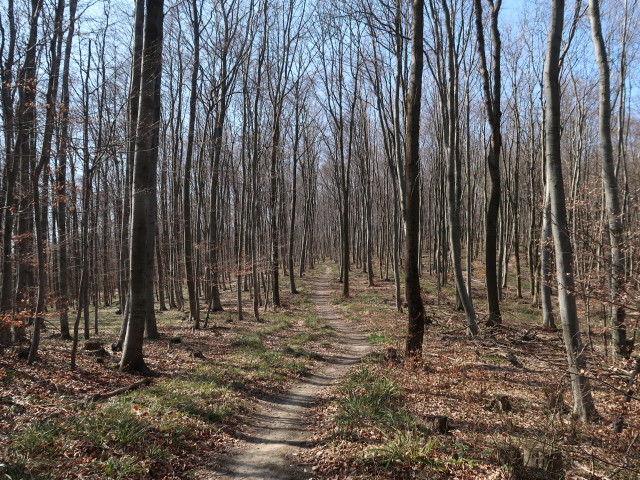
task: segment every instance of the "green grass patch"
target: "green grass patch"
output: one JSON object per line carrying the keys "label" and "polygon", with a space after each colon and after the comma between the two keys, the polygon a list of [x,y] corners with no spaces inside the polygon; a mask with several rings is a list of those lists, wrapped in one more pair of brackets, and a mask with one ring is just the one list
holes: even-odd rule
{"label": "green grass patch", "polygon": [[414,466],[419,465],[433,467],[439,466],[439,462],[433,458],[432,452],[435,450],[438,444],[437,440],[428,438],[419,429],[403,430],[394,429],[385,435],[381,445],[372,446],[365,449],[363,456],[364,463],[370,463],[378,465],[382,465],[387,468],[394,466]]}
{"label": "green grass patch", "polygon": [[[422,424],[417,416],[404,406],[405,399],[402,389],[392,377],[381,369],[371,365],[366,365],[350,373],[343,382],[339,390],[337,413],[334,418],[339,438],[354,442],[358,445],[349,456],[365,470],[378,473],[384,469],[395,478],[418,478],[413,476],[416,471],[435,472],[444,468],[444,461],[437,459],[433,452],[438,449],[438,441],[430,436],[430,431]],[[432,478],[428,476],[420,478]]]}
{"label": "green grass patch", "polygon": [[[69,473],[81,468],[83,472],[99,478],[137,478],[147,474],[154,462],[165,461],[171,457],[173,448],[185,448],[198,440],[211,426],[218,427],[236,417],[244,407],[244,403],[224,384],[225,370],[211,365],[201,365],[187,376],[153,384],[148,388],[111,400],[104,404],[78,404],[70,415],[46,422],[34,423],[9,437],[6,450],[12,460],[13,470],[29,472],[27,476],[14,474],[11,478],[45,478],[45,474],[57,479],[57,473],[50,470],[52,463],[68,465]],[[86,458],[81,464],[71,459],[80,452]]]}
{"label": "green grass patch", "polygon": [[291,318],[289,314],[275,314],[269,324],[261,328],[257,333],[261,336],[272,335],[279,332],[291,327],[293,323],[293,319]]}
{"label": "green grass patch", "polygon": [[116,479],[126,479],[135,477],[146,472],[146,468],[140,464],[135,457],[129,455],[125,455],[121,457],[111,457],[101,464],[105,475],[109,478]]}
{"label": "green grass patch", "polygon": [[381,345],[389,343],[393,342],[392,341],[392,339],[382,332],[370,332],[367,337],[367,341],[372,344],[375,345]]}
{"label": "green grass patch", "polygon": [[507,359],[506,358],[494,355],[482,355],[481,358],[486,362],[494,365],[507,364],[509,363]]}
{"label": "green grass patch", "polygon": [[298,358],[306,358],[314,360],[323,360],[323,357],[319,354],[309,351],[299,346],[285,346],[282,351],[283,354],[291,356]]}
{"label": "green grass patch", "polygon": [[9,447],[9,453],[16,454],[27,457],[44,455],[45,456],[54,455],[59,452],[60,446],[58,443],[58,439],[61,433],[61,429],[54,422],[35,422],[19,432],[10,438]]}
{"label": "green grass patch", "polygon": [[[148,456],[145,452],[152,452],[156,457],[169,454],[162,445],[153,443],[158,439],[148,433],[156,427],[148,420],[138,415],[127,398],[110,402],[103,406],[89,406],[79,408],[71,418],[35,423],[11,436],[8,441],[8,453],[15,458],[13,469],[26,472],[28,467],[29,475],[17,473],[8,478],[54,478],[56,473],[51,470],[51,463],[69,462],[67,452],[85,451],[85,462],[80,465],[69,465],[70,471],[80,467],[93,474],[106,478],[133,478],[148,471]],[[102,461],[96,452],[108,452],[108,458]]]}
{"label": "green grass patch", "polygon": [[253,333],[237,336],[231,343],[231,346],[244,350],[256,352],[261,352],[265,350],[261,336],[261,335]]}
{"label": "green grass patch", "polygon": [[379,372],[374,372],[366,366],[348,375],[340,389],[340,397],[335,421],[343,435],[347,437],[357,437],[357,429],[365,428],[403,429],[416,427],[418,423],[414,415],[403,407],[401,402],[402,392],[398,385],[392,380]]}
{"label": "green grass patch", "polygon": [[333,335],[333,329],[322,317],[318,316],[314,310],[311,310],[304,320],[304,325],[308,328],[315,332],[321,333],[325,335]]}
{"label": "green grass patch", "polygon": [[519,303],[514,301],[509,303],[508,307],[512,307],[513,309],[512,315],[515,323],[538,323],[541,317],[541,310],[538,309],[528,304],[524,303]]}

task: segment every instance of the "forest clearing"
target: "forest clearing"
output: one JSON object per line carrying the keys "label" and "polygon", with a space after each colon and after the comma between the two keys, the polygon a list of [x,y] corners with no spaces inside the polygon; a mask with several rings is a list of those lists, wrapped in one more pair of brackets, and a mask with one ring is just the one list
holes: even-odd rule
{"label": "forest clearing", "polygon": [[261,479],[640,479],[639,350],[640,302],[640,81],[640,0],[631,0],[173,0],[3,0],[0,9],[0,479],[122,478]]}

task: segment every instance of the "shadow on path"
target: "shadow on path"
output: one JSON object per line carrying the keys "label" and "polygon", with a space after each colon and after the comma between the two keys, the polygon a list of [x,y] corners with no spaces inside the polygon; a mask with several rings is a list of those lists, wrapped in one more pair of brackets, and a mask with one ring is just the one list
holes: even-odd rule
{"label": "shadow on path", "polygon": [[318,313],[331,326],[335,333],[334,346],[338,347],[339,353],[325,356],[321,365],[315,372],[298,382],[285,394],[268,396],[260,400],[260,407],[256,413],[248,417],[246,429],[235,436],[243,441],[243,446],[223,461],[223,466],[214,471],[199,471],[195,477],[200,480],[221,479],[259,479],[290,480],[307,479],[310,475],[293,459],[298,450],[309,447],[311,434],[308,430],[308,418],[321,390],[336,383],[346,372],[349,367],[360,362],[369,349],[365,335],[352,329],[344,323],[331,303],[330,270],[327,268],[323,276],[315,281],[312,300]]}

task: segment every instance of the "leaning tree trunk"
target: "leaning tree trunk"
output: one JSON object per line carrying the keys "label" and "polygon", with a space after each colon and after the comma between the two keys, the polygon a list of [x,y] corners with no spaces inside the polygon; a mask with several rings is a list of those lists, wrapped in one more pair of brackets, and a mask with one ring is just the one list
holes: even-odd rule
{"label": "leaning tree trunk", "polygon": [[576,417],[586,421],[595,417],[596,413],[588,380],[584,374],[587,367],[577,314],[575,291],[575,282],[573,274],[573,249],[567,226],[567,217],[561,158],[560,133],[561,129],[560,90],[559,74],[564,10],[564,0],[552,0],[547,50],[544,72],[546,147],[546,171],[550,189],[551,214],[553,219],[552,226],[556,258],[556,268],[558,287],[559,307],[571,381],[574,404],[573,412]]}
{"label": "leaning tree trunk", "polygon": [[592,37],[599,74],[599,126],[600,152],[602,164],[602,176],[611,249],[610,272],[609,284],[610,290],[612,337],[617,355],[624,357],[628,357],[630,353],[627,343],[625,321],[625,310],[622,301],[624,290],[625,266],[623,248],[623,233],[622,214],[619,197],[619,190],[615,172],[611,132],[610,69],[601,25],[599,0],[589,0],[589,16],[591,27]]}

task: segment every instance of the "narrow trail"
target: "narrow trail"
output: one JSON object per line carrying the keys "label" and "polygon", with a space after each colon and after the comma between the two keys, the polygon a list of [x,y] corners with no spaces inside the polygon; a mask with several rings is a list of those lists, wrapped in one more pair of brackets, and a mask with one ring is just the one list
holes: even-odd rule
{"label": "narrow trail", "polygon": [[335,330],[334,353],[325,356],[325,360],[313,373],[296,384],[286,393],[260,400],[260,405],[256,413],[250,416],[247,423],[248,427],[242,436],[244,444],[226,460],[216,473],[210,472],[196,476],[199,480],[228,479],[263,479],[286,480],[308,479],[310,474],[303,471],[294,458],[297,451],[308,446],[312,435],[307,428],[309,416],[321,390],[336,383],[346,372],[349,367],[359,362],[369,349],[365,336],[359,332],[355,332],[340,317],[331,303],[330,271],[328,267],[324,274],[314,282],[312,300],[318,313]]}

